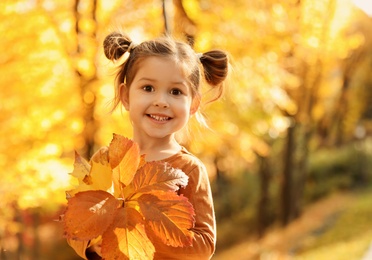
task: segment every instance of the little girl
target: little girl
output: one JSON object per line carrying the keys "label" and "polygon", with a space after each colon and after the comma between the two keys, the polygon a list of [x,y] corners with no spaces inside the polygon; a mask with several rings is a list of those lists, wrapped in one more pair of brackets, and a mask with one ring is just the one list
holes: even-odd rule
{"label": "little girl", "polygon": [[[139,145],[141,153],[146,155],[146,161],[161,161],[169,163],[173,168],[181,169],[189,177],[188,186],[180,189],[179,194],[183,194],[192,204],[195,211],[194,239],[192,247],[171,247],[161,243],[155,243],[156,250],[154,259],[210,259],[215,251],[216,237],[216,224],[211,190],[207,172],[202,162],[177,142],[175,135],[187,125],[189,118],[198,111],[201,100],[201,83],[203,75],[206,82],[217,91],[217,98],[209,101],[214,101],[222,95],[223,83],[228,73],[228,59],[225,52],[216,50],[200,54],[195,53],[188,44],[176,41],[167,36],[135,45],[130,38],[119,33],[111,33],[104,41],[104,49],[106,57],[111,60],[117,60],[127,53],[128,57],[120,67],[116,80],[116,87],[115,108],[121,103],[129,113],[130,118],[133,128],[133,140]],[[92,251],[100,251],[95,246]],[[75,250],[82,250],[76,248],[71,244]]]}

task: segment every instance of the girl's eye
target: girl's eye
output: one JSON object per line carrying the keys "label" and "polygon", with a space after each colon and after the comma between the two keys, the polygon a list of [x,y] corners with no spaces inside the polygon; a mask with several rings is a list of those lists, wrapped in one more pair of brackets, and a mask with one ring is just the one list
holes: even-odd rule
{"label": "girl's eye", "polygon": [[149,85],[147,85],[143,87],[143,90],[147,92],[153,92],[154,90],[153,86]]}
{"label": "girl's eye", "polygon": [[179,95],[183,94],[181,90],[177,89],[172,89],[170,92],[170,94],[175,95]]}

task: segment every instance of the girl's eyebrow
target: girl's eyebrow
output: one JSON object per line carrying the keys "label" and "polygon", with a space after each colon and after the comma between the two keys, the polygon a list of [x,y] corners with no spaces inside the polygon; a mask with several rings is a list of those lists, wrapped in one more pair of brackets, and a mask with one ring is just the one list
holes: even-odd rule
{"label": "girl's eyebrow", "polygon": [[157,80],[149,78],[143,77],[144,78],[140,78],[139,81],[157,81]]}
{"label": "girl's eyebrow", "polygon": [[[139,81],[149,81],[156,82],[157,80],[155,79],[143,77],[144,78],[140,78]],[[180,85],[188,85],[184,82],[186,81],[174,81],[170,83],[173,83],[171,84]]]}

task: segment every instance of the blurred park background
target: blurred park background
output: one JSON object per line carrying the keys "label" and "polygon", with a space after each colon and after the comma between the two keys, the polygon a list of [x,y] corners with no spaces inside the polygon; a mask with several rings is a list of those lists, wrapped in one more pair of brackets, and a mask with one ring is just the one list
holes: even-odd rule
{"label": "blurred park background", "polygon": [[73,185],[68,173],[72,171],[75,150],[87,159],[100,147],[109,143],[114,132],[131,137],[131,130],[125,111],[110,112],[110,102],[114,94],[113,84],[116,65],[105,59],[102,50],[102,41],[109,32],[120,30],[128,34],[138,42],[168,33],[189,42],[198,53],[217,48],[230,52],[232,71],[224,98],[218,102],[202,108],[211,130],[191,125],[192,142],[185,140],[185,146],[202,159],[208,167],[213,189],[218,226],[217,259],[361,259],[372,240],[372,17],[371,3],[367,1],[331,0],[235,0],[111,0],[1,0],[0,5],[0,111],[1,127],[0,166],[2,170],[0,181],[0,259],[79,259],[67,245],[58,219],[66,204],[64,191]]}

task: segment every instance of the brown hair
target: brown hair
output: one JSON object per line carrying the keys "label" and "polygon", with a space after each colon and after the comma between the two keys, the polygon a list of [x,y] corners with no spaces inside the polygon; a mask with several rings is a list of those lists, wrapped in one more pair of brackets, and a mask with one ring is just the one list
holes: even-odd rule
{"label": "brown hair", "polygon": [[127,87],[130,87],[138,68],[140,61],[148,57],[158,56],[170,58],[181,64],[186,71],[187,79],[193,92],[193,96],[200,95],[201,75],[203,75],[206,81],[211,87],[217,91],[217,95],[207,102],[212,102],[220,98],[223,92],[223,82],[227,76],[228,72],[228,56],[224,51],[218,50],[213,50],[200,54],[196,54],[189,44],[172,39],[170,36],[164,36],[153,40],[145,41],[134,47],[133,41],[126,35],[116,32],[107,35],[103,43],[104,53],[109,60],[115,61],[121,58],[127,51],[130,55],[119,68],[115,83],[116,89],[116,94],[114,102],[114,108],[116,108],[120,102],[120,98],[119,87],[121,83],[125,82]]}

